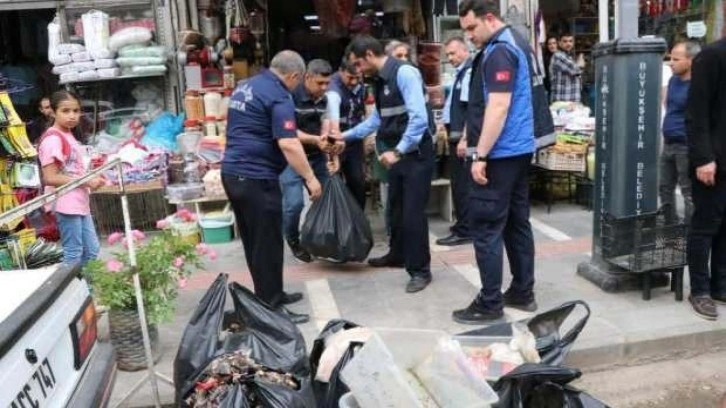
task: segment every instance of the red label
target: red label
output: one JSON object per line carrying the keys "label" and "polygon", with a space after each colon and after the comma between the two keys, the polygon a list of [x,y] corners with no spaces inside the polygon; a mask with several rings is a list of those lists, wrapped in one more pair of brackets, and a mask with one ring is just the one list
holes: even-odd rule
{"label": "red label", "polygon": [[294,130],[296,129],[295,122],[291,120],[289,120],[284,122],[283,127],[286,130]]}
{"label": "red label", "polygon": [[497,71],[495,75],[495,80],[498,82],[509,82],[511,78],[511,73],[508,71]]}

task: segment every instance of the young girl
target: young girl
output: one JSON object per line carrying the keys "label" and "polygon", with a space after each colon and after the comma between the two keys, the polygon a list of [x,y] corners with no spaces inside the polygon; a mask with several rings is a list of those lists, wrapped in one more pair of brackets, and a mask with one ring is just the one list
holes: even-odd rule
{"label": "young girl", "polygon": [[[90,163],[85,147],[77,141],[72,132],[79,123],[81,115],[80,99],[74,94],[68,91],[57,91],[50,97],[50,104],[55,116],[53,126],[47,129],[41,137],[38,150],[46,193],[86,174]],[[58,223],[64,255],[64,263],[85,265],[88,261],[96,258],[99,251],[99,242],[90,210],[90,191],[103,186],[105,182],[102,178],[98,177],[90,180],[83,186],[77,188],[59,197],[50,207],[55,213]]]}

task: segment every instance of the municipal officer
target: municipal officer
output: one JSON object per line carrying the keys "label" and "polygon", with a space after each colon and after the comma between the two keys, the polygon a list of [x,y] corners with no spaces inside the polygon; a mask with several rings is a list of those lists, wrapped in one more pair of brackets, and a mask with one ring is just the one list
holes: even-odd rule
{"label": "municipal officer", "polygon": [[[528,59],[529,51],[519,47],[511,29],[497,15],[499,0],[463,0],[459,6],[460,23],[470,40],[481,49],[473,63],[466,123],[467,137],[477,151],[472,157],[472,190],[470,195],[471,229],[482,285],[481,291],[468,307],[453,313],[453,320],[467,324],[483,324],[503,317],[503,306],[529,311],[537,310],[534,295],[534,244],[529,217],[528,172],[535,146],[534,111],[532,100],[532,83]],[[503,296],[501,292],[502,278],[503,244],[506,249],[513,277],[511,285]]]}
{"label": "municipal officer", "polygon": [[308,162],[296,132],[295,110],[290,91],[296,87],[304,75],[305,65],[300,55],[292,51],[282,51],[271,60],[270,69],[238,84],[233,94],[228,114],[227,146],[222,165],[223,185],[232,205],[236,217],[256,295],[273,308],[279,309],[297,323],[303,323],[309,321],[309,315],[291,313],[283,305],[293,303],[302,299],[302,293],[286,294],[283,290],[283,258],[284,252],[282,232],[282,200],[279,182],[279,176],[287,163],[301,174],[313,201],[321,195],[321,187]]}
{"label": "municipal officer", "polygon": [[465,125],[471,72],[471,63],[468,46],[462,37],[453,37],[445,42],[445,51],[449,61],[456,68],[456,77],[443,110],[443,120],[447,131],[449,143],[449,160],[451,175],[452,192],[456,222],[451,228],[449,236],[439,239],[436,243],[443,246],[453,246],[471,243],[468,218],[469,209],[468,200],[470,180],[470,173],[466,158],[467,149],[466,138],[462,137]]}
{"label": "municipal officer", "polygon": [[[295,113],[297,128],[297,135],[303,146],[310,164],[317,179],[324,185],[328,177],[327,163],[328,159],[327,153],[330,149],[328,142],[328,135],[330,127],[327,117],[327,100],[325,94],[329,86],[332,73],[332,68],[326,60],[316,59],[309,62],[303,81],[292,92],[295,109]],[[286,239],[295,257],[304,262],[312,262],[312,256],[301,247],[299,239],[300,218],[304,207],[303,190],[304,179],[292,166],[288,166],[281,175],[280,179],[283,195],[283,228]]]}
{"label": "municipal officer", "polygon": [[[360,82],[360,74],[355,66],[345,57],[338,72],[332,76],[329,90],[327,94],[329,118],[333,134],[338,134],[356,126],[365,119],[364,88]],[[365,169],[365,159],[364,144],[361,139],[348,143],[342,156],[341,165],[341,172],[344,176],[348,188],[362,209],[364,209],[366,200]]]}
{"label": "municipal officer", "polygon": [[367,120],[342,134],[346,142],[359,139],[377,130],[377,146],[381,163],[390,170],[388,174],[392,225],[389,253],[382,257],[368,260],[370,265],[376,267],[405,267],[411,278],[406,287],[408,293],[417,292],[424,289],[431,281],[428,225],[425,211],[427,206],[434,164],[434,157],[432,137],[433,117],[426,103],[424,86],[419,72],[414,66],[385,55],[382,43],[370,36],[359,36],[353,39],[346,52],[350,60],[365,74],[374,78],[376,110]]}

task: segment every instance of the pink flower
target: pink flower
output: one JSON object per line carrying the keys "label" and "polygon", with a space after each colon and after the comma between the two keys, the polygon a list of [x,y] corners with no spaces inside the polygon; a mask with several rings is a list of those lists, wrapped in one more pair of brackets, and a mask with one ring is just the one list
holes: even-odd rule
{"label": "pink flower", "polygon": [[124,263],[117,260],[109,260],[106,264],[106,268],[111,272],[117,273],[124,269]]}
{"label": "pink flower", "polygon": [[187,285],[188,282],[186,278],[184,277],[180,277],[178,280],[178,285],[180,289],[184,289]]}
{"label": "pink flower", "polygon": [[207,255],[210,250],[207,244],[203,243],[201,243],[196,246],[196,250],[198,255]]}
{"label": "pink flower", "polygon": [[136,240],[140,241],[145,239],[146,237],[144,233],[143,232],[136,229],[132,231],[132,237]]}
{"label": "pink flower", "polygon": [[180,218],[184,219],[188,218],[192,214],[189,210],[185,209],[181,209],[177,211],[176,215]]}
{"label": "pink flower", "polygon": [[168,221],[165,219],[160,219],[162,220],[158,220],[156,224],[156,228],[162,230],[168,228],[170,225],[169,221]]}
{"label": "pink flower", "polygon": [[109,245],[115,245],[120,242],[124,238],[124,234],[120,232],[114,232],[107,237],[107,241]]}
{"label": "pink flower", "polygon": [[216,251],[212,249],[210,249],[207,254],[209,257],[209,259],[213,261],[217,259],[218,255]]}
{"label": "pink flower", "polygon": [[180,256],[175,259],[173,263],[174,267],[178,268],[182,268],[184,265],[184,258]]}

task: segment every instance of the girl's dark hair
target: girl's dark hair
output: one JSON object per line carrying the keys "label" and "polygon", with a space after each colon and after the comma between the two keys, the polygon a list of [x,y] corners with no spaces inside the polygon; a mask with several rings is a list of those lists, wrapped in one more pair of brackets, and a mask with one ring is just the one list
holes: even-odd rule
{"label": "girl's dark hair", "polygon": [[81,101],[80,97],[75,93],[71,91],[65,90],[60,90],[53,93],[50,98],[50,104],[53,111],[56,111],[61,102],[69,100],[76,100],[80,106]]}

